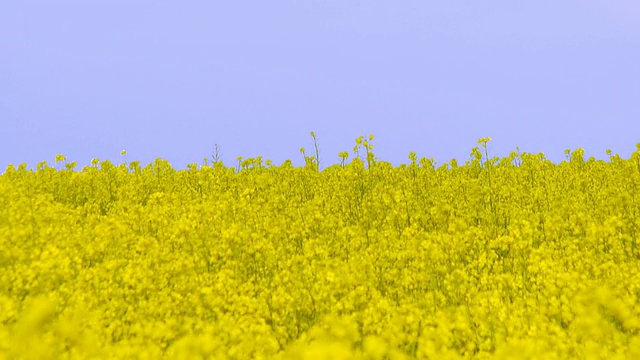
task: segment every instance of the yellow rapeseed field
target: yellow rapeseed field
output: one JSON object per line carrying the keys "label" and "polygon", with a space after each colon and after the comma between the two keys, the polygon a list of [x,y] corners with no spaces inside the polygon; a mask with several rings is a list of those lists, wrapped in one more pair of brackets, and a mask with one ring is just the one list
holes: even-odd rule
{"label": "yellow rapeseed field", "polygon": [[409,154],[410,163],[396,167],[373,156],[373,136],[358,138],[353,152],[340,152],[341,163],[319,170],[318,154],[309,156],[301,149],[307,165],[295,168],[289,160],[278,167],[259,158],[239,159],[237,167],[226,167],[218,160],[178,171],[162,158],[144,167],[135,161],[118,165],[96,159],[79,171],[60,154],[53,166],[41,162],[36,169],[10,165],[0,177],[0,359],[556,359],[640,359],[640,145],[628,160],[608,152],[610,160],[584,159],[584,150],[566,151],[567,160],[555,165],[541,154],[513,153],[506,158],[489,157],[486,138],[480,139],[465,165],[454,160],[436,167],[435,161]]}

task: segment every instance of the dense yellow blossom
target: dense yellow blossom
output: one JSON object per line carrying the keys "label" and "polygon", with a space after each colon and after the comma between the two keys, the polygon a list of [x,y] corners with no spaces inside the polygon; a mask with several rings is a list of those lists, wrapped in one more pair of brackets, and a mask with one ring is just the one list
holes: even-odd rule
{"label": "dense yellow blossom", "polygon": [[[640,147],[628,160],[607,151],[610,161],[584,159],[584,150],[566,151],[567,160],[555,165],[540,154],[512,153],[506,158],[488,158],[487,138],[481,138],[464,165],[454,160],[441,166],[412,152],[408,164],[396,167],[373,156],[373,135],[357,137],[353,160],[347,164],[348,152],[340,152],[341,164],[320,170],[320,155],[315,141],[315,157],[304,154],[305,166],[263,164],[262,158],[237,159],[237,167],[225,167],[218,159],[178,171],[161,158],[144,167],[137,161],[118,165],[94,159],[79,172],[71,162],[63,169],[40,163],[35,170],[10,165],[0,177],[0,359],[110,359],[117,358],[150,359],[622,359],[640,359],[640,199]],[[67,161],[63,155],[56,155],[56,163]]]}

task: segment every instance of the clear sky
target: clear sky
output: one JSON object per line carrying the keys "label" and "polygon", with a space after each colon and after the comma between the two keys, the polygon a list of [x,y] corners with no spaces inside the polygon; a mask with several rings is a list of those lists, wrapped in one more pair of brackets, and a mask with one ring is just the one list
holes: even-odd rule
{"label": "clear sky", "polygon": [[179,168],[210,156],[218,143],[225,163],[233,167],[236,156],[271,158],[276,165],[290,158],[296,166],[304,163],[299,148],[314,148],[309,132],[314,130],[319,140],[322,167],[339,162],[338,152],[352,150],[357,136],[375,134],[374,151],[379,158],[396,164],[405,163],[411,150],[442,163],[452,158],[465,161],[480,137],[491,136],[490,155],[506,156],[518,146],[522,152],[543,153],[555,163],[564,159],[563,149],[585,147],[587,156],[605,159],[607,147],[627,159],[640,141],[640,0],[425,1],[335,0],[209,1],[24,0],[0,2],[0,173],[8,164],[26,162],[30,168],[43,159],[52,164],[57,153],[84,167],[93,158],[121,163],[120,150],[127,149],[126,161],[139,160],[145,164],[160,156]]}

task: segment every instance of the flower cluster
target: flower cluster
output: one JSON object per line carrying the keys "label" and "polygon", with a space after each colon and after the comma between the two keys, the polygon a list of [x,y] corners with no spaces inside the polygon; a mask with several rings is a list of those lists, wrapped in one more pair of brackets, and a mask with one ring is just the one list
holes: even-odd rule
{"label": "flower cluster", "polygon": [[[219,161],[178,171],[161,158],[143,168],[137,161],[118,165],[96,159],[80,171],[52,167],[43,162],[34,171],[10,165],[0,177],[0,358],[8,358],[273,359],[323,358],[332,359],[524,359],[640,358],[640,200],[640,149],[626,160],[608,152],[611,161],[584,160],[582,149],[567,153],[567,160],[555,165],[540,154],[512,153],[508,158],[488,158],[487,138],[480,139],[468,162],[459,165],[455,160],[437,167],[435,161],[410,154],[411,164],[396,167],[373,156],[372,137],[356,139],[355,158],[347,164],[348,152],[340,152],[341,164],[320,171],[318,148],[303,166],[262,164],[262,158],[239,160],[238,167],[226,167]],[[366,165],[358,156],[359,148],[366,150]],[[60,154],[55,163],[67,161]]]}

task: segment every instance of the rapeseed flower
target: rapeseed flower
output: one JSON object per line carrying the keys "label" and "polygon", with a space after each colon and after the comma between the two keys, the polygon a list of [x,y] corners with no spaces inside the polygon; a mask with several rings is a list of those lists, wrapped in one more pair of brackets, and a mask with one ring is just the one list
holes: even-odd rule
{"label": "rapeseed flower", "polygon": [[[582,149],[567,152],[568,161],[554,165],[541,154],[513,153],[505,159],[488,159],[487,138],[481,138],[465,165],[452,161],[437,168],[434,160],[409,153],[410,164],[396,167],[373,156],[373,136],[356,138],[355,158],[347,165],[348,152],[338,153],[342,164],[319,171],[319,153],[313,132],[316,155],[305,157],[306,166],[294,167],[290,160],[265,170],[261,156],[245,159],[237,156],[238,167],[227,168],[219,161],[178,171],[161,158],[144,167],[137,160],[121,167],[95,159],[79,173],[72,162],[62,171],[41,162],[33,172],[24,165],[8,167],[0,182],[0,358],[257,358],[442,359],[607,358],[634,359],[640,357],[640,247],[636,240],[639,206],[635,198],[640,150],[628,160],[610,154],[610,162],[586,160]],[[366,152],[366,162],[357,155],[361,146]]]}

